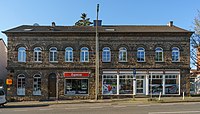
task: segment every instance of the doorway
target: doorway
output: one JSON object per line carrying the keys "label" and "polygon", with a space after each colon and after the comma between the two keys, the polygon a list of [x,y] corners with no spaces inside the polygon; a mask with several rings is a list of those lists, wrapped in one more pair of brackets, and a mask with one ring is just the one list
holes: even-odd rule
{"label": "doorway", "polygon": [[136,82],[136,94],[144,94],[145,92],[144,87],[145,89],[145,83],[144,79],[137,79]]}
{"label": "doorway", "polygon": [[51,73],[49,76],[48,81],[48,92],[49,98],[55,98],[56,96],[56,83],[57,79],[56,78],[56,74],[55,73]]}

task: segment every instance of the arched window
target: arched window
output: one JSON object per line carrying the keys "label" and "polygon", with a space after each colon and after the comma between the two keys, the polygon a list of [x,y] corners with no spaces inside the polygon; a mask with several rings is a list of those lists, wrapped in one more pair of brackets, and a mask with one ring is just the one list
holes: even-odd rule
{"label": "arched window", "polygon": [[73,62],[73,48],[69,47],[68,46],[65,50],[65,61],[68,62]]}
{"label": "arched window", "polygon": [[18,75],[17,80],[17,95],[25,95],[25,76],[23,74],[19,74],[21,75]]}
{"label": "arched window", "polygon": [[34,78],[33,83],[33,95],[41,95],[41,76],[37,74],[38,75],[34,75],[33,80]]}
{"label": "arched window", "polygon": [[82,47],[81,49],[80,58],[81,62],[89,62],[89,49],[86,47]]}
{"label": "arched window", "polygon": [[155,61],[158,62],[163,62],[163,49],[159,47],[158,46],[155,50]]}
{"label": "arched window", "polygon": [[37,62],[41,62],[42,60],[42,52],[40,47],[36,47],[35,49],[34,47],[34,61]]}
{"label": "arched window", "polygon": [[175,47],[173,47],[172,50],[172,62],[179,62],[180,60],[180,53],[179,48]]}
{"label": "arched window", "polygon": [[57,62],[57,48],[56,47],[52,47],[50,48],[49,57],[49,61],[52,62]]}
{"label": "arched window", "polygon": [[102,51],[102,61],[105,62],[110,62],[111,60],[111,52],[109,47],[104,47]]}
{"label": "arched window", "polygon": [[145,49],[141,47],[137,49],[137,61],[140,62],[144,62],[145,60]]}
{"label": "arched window", "polygon": [[18,62],[26,62],[26,48],[24,47],[19,47],[18,50]]}
{"label": "arched window", "polygon": [[121,47],[119,50],[119,62],[127,62],[127,49],[125,47]]}

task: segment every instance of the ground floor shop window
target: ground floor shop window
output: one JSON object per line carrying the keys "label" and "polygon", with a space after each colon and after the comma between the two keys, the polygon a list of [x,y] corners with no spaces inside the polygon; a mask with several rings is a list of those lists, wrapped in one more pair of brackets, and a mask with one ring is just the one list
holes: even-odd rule
{"label": "ground floor shop window", "polygon": [[102,93],[105,95],[110,95],[117,94],[117,75],[103,75],[102,82],[103,83],[102,86]]}
{"label": "ground floor shop window", "polygon": [[119,94],[133,94],[133,75],[120,75],[119,78]]}
{"label": "ground floor shop window", "polygon": [[179,80],[178,75],[165,75],[165,94],[178,94],[179,92]]}
{"label": "ground floor shop window", "polygon": [[151,78],[151,74],[149,77],[149,94],[152,94],[150,93],[157,95],[161,93],[162,94],[179,94],[179,75],[177,74],[153,74]]}
{"label": "ground floor shop window", "polygon": [[163,93],[163,75],[157,74],[159,75],[152,75],[152,77],[150,76],[149,82],[150,82],[149,87],[150,91],[149,89],[149,93],[155,94],[159,94],[160,92]]}
{"label": "ground floor shop window", "polygon": [[65,79],[65,95],[81,95],[88,94],[88,79]]}

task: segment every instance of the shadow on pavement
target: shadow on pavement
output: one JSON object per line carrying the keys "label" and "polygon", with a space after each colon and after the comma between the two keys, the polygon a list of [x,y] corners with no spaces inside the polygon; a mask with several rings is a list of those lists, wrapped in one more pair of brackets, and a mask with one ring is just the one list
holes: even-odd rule
{"label": "shadow on pavement", "polygon": [[42,107],[49,106],[49,104],[39,104],[25,105],[7,105],[5,104],[4,106],[0,106],[0,110],[2,108],[25,108],[38,107]]}

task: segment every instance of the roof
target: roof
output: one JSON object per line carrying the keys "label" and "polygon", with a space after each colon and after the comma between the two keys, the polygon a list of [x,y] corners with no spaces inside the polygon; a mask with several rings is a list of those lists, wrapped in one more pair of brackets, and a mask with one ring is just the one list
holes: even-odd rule
{"label": "roof", "polygon": [[[98,26],[98,32],[192,32],[178,27],[177,26],[159,25],[124,25],[106,25],[102,26]],[[54,26],[56,27],[48,26],[37,26],[27,25],[23,25],[15,28],[10,29],[2,32],[4,33],[8,33],[25,32],[94,32],[96,31],[96,27],[94,26]]]}

